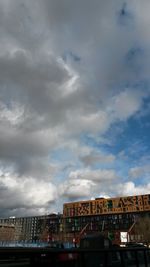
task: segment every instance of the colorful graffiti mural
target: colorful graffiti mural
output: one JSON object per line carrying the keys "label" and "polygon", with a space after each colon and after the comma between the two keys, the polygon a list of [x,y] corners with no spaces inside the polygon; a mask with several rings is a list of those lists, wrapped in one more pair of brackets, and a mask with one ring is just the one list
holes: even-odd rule
{"label": "colorful graffiti mural", "polygon": [[66,203],[64,204],[63,213],[64,217],[79,216],[97,215],[100,214],[122,213],[146,211],[150,210],[150,196],[149,194],[147,195],[129,196],[125,197],[111,198],[107,199],[103,198],[98,198],[94,200],[84,201],[78,202]]}

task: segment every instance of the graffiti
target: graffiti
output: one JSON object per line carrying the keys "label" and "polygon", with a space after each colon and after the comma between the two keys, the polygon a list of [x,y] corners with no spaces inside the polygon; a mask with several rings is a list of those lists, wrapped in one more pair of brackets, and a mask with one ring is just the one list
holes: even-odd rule
{"label": "graffiti", "polygon": [[90,212],[90,203],[88,202],[84,202],[80,204],[78,208],[78,215],[84,215],[84,214],[88,215]]}
{"label": "graffiti", "polygon": [[150,210],[150,195],[142,195],[138,196],[133,196],[123,197],[108,199],[99,199],[87,201],[78,202],[72,203],[68,203],[64,204],[64,215],[65,217],[70,216],[85,216],[89,215],[108,214],[122,213],[133,212],[142,211],[146,210]]}

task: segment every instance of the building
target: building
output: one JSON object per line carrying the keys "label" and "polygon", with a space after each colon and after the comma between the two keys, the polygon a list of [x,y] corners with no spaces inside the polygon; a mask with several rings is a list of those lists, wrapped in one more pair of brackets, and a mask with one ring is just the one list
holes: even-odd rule
{"label": "building", "polygon": [[57,239],[59,238],[62,231],[62,214],[50,214],[48,215],[37,216],[23,217],[18,217],[0,218],[0,224],[7,225],[14,225],[15,231],[14,237],[14,241],[47,241],[50,239]]}
{"label": "building", "polygon": [[48,215],[39,217],[38,219],[37,226],[37,235],[39,240],[47,241],[62,240],[63,238],[63,218],[62,214],[50,214]]}
{"label": "building", "polygon": [[10,217],[8,218],[4,218],[0,219],[0,223],[4,223],[9,225],[13,224],[15,228],[15,232],[14,241],[28,241],[32,240],[34,236],[36,233],[36,222],[37,218],[35,217]]}
{"label": "building", "polygon": [[[65,203],[63,209],[65,238],[70,240],[76,240],[78,241],[81,236],[86,233],[97,232],[102,232],[107,235],[112,239],[114,243],[121,243],[121,236],[123,232],[125,234],[129,237],[132,232],[132,239],[134,226],[139,217],[147,215],[150,216],[150,195],[148,194],[146,195],[130,196],[104,199],[106,198],[97,198],[94,200],[82,201],[69,203]],[[130,229],[132,231],[130,234]]]}
{"label": "building", "polygon": [[0,241],[12,241],[14,240],[15,232],[15,226],[12,224],[10,224],[0,223]]}
{"label": "building", "polygon": [[[145,195],[130,196],[104,199],[106,198],[97,198],[94,200],[81,201],[68,203],[65,203],[63,207],[63,214],[51,214],[39,216],[21,217],[0,218],[0,225],[6,225],[13,226],[15,230],[13,238],[14,241],[40,242],[44,241],[59,240],[69,242],[79,242],[81,236],[87,233],[101,232],[111,238],[113,242],[119,244],[119,243],[134,240],[136,235],[135,231],[135,227],[140,217],[147,215],[150,217],[150,194]],[[0,232],[5,232],[6,228],[2,228]],[[141,237],[138,232],[138,240],[139,242]],[[11,241],[12,237],[10,237]]]}

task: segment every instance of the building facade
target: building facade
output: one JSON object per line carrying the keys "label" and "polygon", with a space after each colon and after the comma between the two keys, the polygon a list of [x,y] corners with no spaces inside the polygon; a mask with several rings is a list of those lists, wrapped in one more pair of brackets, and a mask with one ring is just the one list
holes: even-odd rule
{"label": "building facade", "polygon": [[[81,236],[88,233],[101,232],[111,238],[114,243],[126,242],[121,240],[127,236],[128,240],[132,238],[132,242],[135,236],[134,227],[139,218],[147,216],[150,218],[150,194],[145,195],[130,196],[104,199],[106,198],[98,198],[94,200],[81,201],[68,203],[65,203],[63,207],[63,214],[50,214],[41,216],[21,217],[0,218],[0,225],[6,225],[13,226],[14,235],[13,236],[14,241],[25,241],[36,242],[59,240],[66,242],[79,242]],[[1,228],[1,232],[5,232],[5,228]],[[140,240],[139,234],[138,237]]]}
{"label": "building facade", "polygon": [[51,239],[57,239],[59,238],[62,231],[62,214],[51,214],[47,215],[38,216],[24,217],[18,217],[0,218],[0,225],[9,225],[9,226],[13,225],[15,229],[14,237],[14,241],[47,241]]}
{"label": "building facade", "polygon": [[0,223],[0,240],[1,242],[8,241],[13,241],[15,236],[15,226],[12,224]]}
{"label": "building facade", "polygon": [[107,235],[116,243],[121,243],[121,233],[127,233],[128,237],[132,228],[132,237],[133,235],[133,227],[139,217],[144,216],[150,216],[150,195],[148,194],[146,195],[130,196],[105,199],[106,198],[98,198],[94,200],[82,201],[79,202],[65,203],[63,209],[64,223],[64,227],[66,235],[66,238],[74,239],[78,240],[81,236],[86,233],[97,232],[102,232]]}

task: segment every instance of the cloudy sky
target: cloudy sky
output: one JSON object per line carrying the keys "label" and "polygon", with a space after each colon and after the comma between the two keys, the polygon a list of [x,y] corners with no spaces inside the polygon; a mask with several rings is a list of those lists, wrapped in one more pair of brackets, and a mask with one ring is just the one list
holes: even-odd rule
{"label": "cloudy sky", "polygon": [[111,197],[150,193],[150,143],[149,139],[150,133],[150,20],[149,12],[150,8],[150,0],[111,0],[0,0],[0,217],[36,215],[54,212],[62,212],[64,202],[89,199],[102,196]]}

